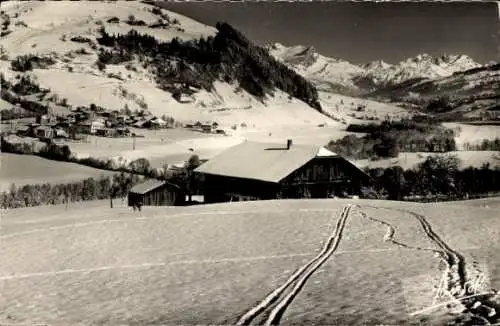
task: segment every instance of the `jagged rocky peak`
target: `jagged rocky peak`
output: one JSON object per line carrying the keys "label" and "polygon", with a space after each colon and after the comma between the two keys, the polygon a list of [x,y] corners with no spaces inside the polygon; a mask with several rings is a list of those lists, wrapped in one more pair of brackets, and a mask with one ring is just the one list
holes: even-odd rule
{"label": "jagged rocky peak", "polygon": [[392,65],[382,60],[378,60],[362,65],[361,67],[368,70],[373,69],[386,69],[390,67]]}
{"label": "jagged rocky peak", "polygon": [[416,63],[434,65],[444,65],[448,66],[453,65],[457,65],[461,68],[473,68],[481,66],[470,57],[466,55],[462,54],[450,54],[444,53],[438,56],[434,56],[424,53],[408,59],[401,62],[401,64],[410,63]]}
{"label": "jagged rocky peak", "polygon": [[277,57],[288,63],[293,64],[298,64],[309,65],[313,63],[317,60],[318,55],[315,48],[311,46],[306,46],[300,45],[288,47],[280,43],[275,43],[272,45],[267,47],[267,48],[273,56]]}

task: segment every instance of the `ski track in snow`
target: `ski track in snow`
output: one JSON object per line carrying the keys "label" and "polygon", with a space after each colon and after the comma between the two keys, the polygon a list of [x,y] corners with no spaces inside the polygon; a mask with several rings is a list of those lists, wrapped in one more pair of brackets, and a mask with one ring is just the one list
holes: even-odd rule
{"label": "ski track in snow", "polygon": [[[294,273],[283,285],[276,289],[256,306],[252,308],[239,319],[236,325],[248,325],[258,316],[269,310],[269,313],[266,319],[265,325],[274,325],[278,324],[286,309],[304,286],[309,277],[335,252],[342,237],[343,231],[352,206],[349,205],[344,207],[335,229],[325,244],[321,252],[313,259]],[[276,302],[284,293],[289,288],[287,295],[277,302]],[[290,289],[293,283],[294,287]]]}
{"label": "ski track in snow", "polygon": [[[442,280],[447,294],[455,300],[450,303],[459,303],[469,315],[482,320],[488,325],[499,321],[498,313],[500,306],[498,300],[494,295],[497,291],[476,293],[469,290],[465,285],[468,281],[465,258],[457,251],[451,248],[434,230],[426,217],[409,210],[355,204],[345,206],[342,211],[334,229],[319,254],[295,272],[283,285],[276,289],[257,305],[248,310],[239,320],[237,325],[248,325],[258,317],[266,325],[277,325],[287,309],[306,284],[307,281],[321,265],[325,263],[330,256],[342,254],[385,251],[391,251],[396,249],[378,249],[337,251],[349,215],[353,210],[362,217],[373,222],[388,227],[383,240],[403,249],[427,251],[436,254],[445,262],[447,267],[443,274]],[[0,275],[0,281],[12,281],[31,278],[48,277],[78,273],[84,274],[117,270],[159,268],[166,268],[170,266],[192,264],[213,264],[246,262],[262,260],[285,259],[313,256],[315,253],[292,253],[294,254],[245,257],[226,257],[216,259],[186,260],[128,265],[90,267],[82,269],[72,269],[23,274]],[[396,231],[395,227],[382,219],[370,216],[362,208],[381,209],[400,212],[414,217],[428,238],[435,244],[437,248],[426,248],[410,245],[395,239]],[[75,228],[108,223],[177,218],[190,216],[217,215],[236,215],[255,212],[251,210],[232,211],[216,210],[212,211],[155,216],[151,217],[138,216],[131,218],[110,219],[68,224],[59,226],[36,229],[15,233],[0,235],[0,240],[29,234]],[[25,225],[55,221],[72,222],[72,219],[62,218],[51,218],[42,220],[35,220],[15,221],[10,225]],[[335,209],[314,208],[284,210],[280,209],[270,210],[269,213],[276,212],[282,213],[295,211],[308,212],[322,212],[339,211]],[[421,311],[430,310],[446,304],[440,303]],[[422,312],[413,312],[412,316]]]}
{"label": "ski track in snow", "polygon": [[[469,280],[467,275],[465,258],[457,251],[452,249],[439,235],[434,232],[431,225],[425,216],[414,212],[410,210],[380,207],[365,205],[364,207],[375,209],[382,209],[404,213],[412,216],[417,219],[427,237],[440,249],[438,250],[415,247],[411,247],[396,241],[393,238],[395,231],[394,227],[388,223],[379,219],[368,217],[366,213],[359,211],[360,215],[368,218],[373,221],[388,226],[388,232],[383,240],[390,241],[396,245],[410,249],[432,251],[439,254],[440,258],[445,262],[447,267],[443,273],[443,278],[446,286],[445,290],[449,296],[455,299],[455,303],[462,305],[466,312],[477,318],[482,320],[487,324],[497,324],[500,320],[498,313],[500,308],[500,302],[495,296],[496,290],[492,289],[486,293],[477,293],[470,290],[470,287],[465,286]],[[361,208],[363,206],[357,205],[355,207]]]}

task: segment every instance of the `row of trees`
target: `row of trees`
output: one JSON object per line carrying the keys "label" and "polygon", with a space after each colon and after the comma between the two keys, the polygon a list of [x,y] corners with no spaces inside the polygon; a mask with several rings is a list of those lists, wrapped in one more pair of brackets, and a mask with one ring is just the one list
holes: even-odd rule
{"label": "row of trees", "polygon": [[98,179],[90,178],[81,181],[63,184],[50,184],[50,183],[30,185],[25,185],[21,187],[17,187],[13,183],[8,191],[5,191],[0,194],[0,204],[3,209],[8,209],[46,205],[53,205],[74,202],[104,199],[111,198],[111,203],[114,198],[122,198],[126,196],[131,187],[141,181],[141,177],[133,174],[122,173],[111,176],[102,176]]}
{"label": "row of trees", "polygon": [[151,67],[157,78],[157,83],[160,88],[170,91],[182,85],[181,90],[185,91],[194,88],[211,90],[215,80],[223,80],[227,82],[237,81],[242,89],[257,97],[263,98],[278,88],[292,96],[300,99],[319,111],[322,111],[318,98],[317,90],[310,82],[272,57],[264,48],[254,45],[241,33],[226,23],[217,23],[218,32],[215,37],[209,37],[185,42],[175,38],[169,42],[161,42],[151,36],[140,34],[134,30],[124,35],[110,35],[102,27],[100,31],[101,35],[97,40],[100,45],[110,48],[109,50],[102,50],[99,56],[98,65],[115,64],[128,61],[135,56],[146,62]]}
{"label": "row of trees", "polygon": [[491,168],[489,164],[484,164],[481,168],[469,167],[465,169],[460,169],[460,161],[456,156],[450,155],[445,156],[430,156],[423,162],[419,164],[413,169],[404,170],[399,166],[392,167],[385,169],[378,168],[366,170],[372,178],[372,187],[367,189],[367,194],[373,197],[386,198],[393,200],[401,200],[406,198],[443,196],[443,198],[454,199],[465,198],[470,195],[479,194],[495,193],[500,191],[500,167]]}
{"label": "row of trees", "polygon": [[56,62],[53,58],[45,56],[46,57],[42,57],[32,54],[28,54],[24,55],[17,56],[14,60],[11,61],[11,66],[12,70],[20,72],[24,72],[29,71],[35,68],[39,68],[43,69],[56,63]]}
{"label": "row of trees", "polygon": [[[131,187],[145,179],[143,175],[128,173],[122,171],[112,176],[102,176],[98,179],[90,178],[80,181],[69,183],[52,184],[48,183],[44,184],[26,185],[17,188],[13,183],[9,190],[5,191],[0,194],[0,204],[3,209],[7,209],[45,205],[53,205],[73,202],[106,199],[110,199],[113,208],[113,199],[126,197]],[[151,168],[148,161],[144,159],[140,159],[134,162],[138,171],[147,172],[149,178],[153,178],[170,182],[181,186],[190,197],[190,202],[192,195],[200,194],[202,180],[199,175],[195,174],[193,170],[200,165],[200,159],[195,155],[189,159],[184,168],[179,171],[173,172],[165,170],[159,172]]]}
{"label": "row of trees", "polygon": [[481,143],[480,144],[476,144],[464,143],[463,148],[464,146],[464,150],[475,151],[500,151],[500,138],[496,138],[493,140],[483,139]]}
{"label": "row of trees", "polygon": [[[17,80],[13,83],[5,79],[4,73],[0,73],[0,97],[4,100],[10,103],[17,104],[25,110],[25,116],[44,114],[47,112],[48,108],[47,106],[36,101],[27,100],[22,96],[39,93],[48,93],[49,90],[40,87],[37,82],[32,79],[28,76],[18,76]],[[4,112],[5,116],[13,116],[13,112],[8,113]]]}
{"label": "row of trees", "polygon": [[0,112],[0,120],[2,121],[18,119],[25,118],[33,118],[37,116],[34,112],[32,112],[19,108],[14,107],[10,109],[2,109]]}
{"label": "row of trees", "polygon": [[[194,154],[187,162],[183,169],[174,172],[169,170],[165,166],[161,169],[154,169],[146,158],[140,158],[131,162],[125,166],[117,166],[112,160],[102,160],[90,157],[78,159],[71,155],[71,151],[67,145],[61,146],[51,143],[47,144],[40,149],[26,143],[10,143],[2,136],[2,151],[20,154],[34,154],[49,159],[76,163],[100,169],[121,172],[113,177],[112,187],[105,186],[108,184],[105,177],[98,180],[90,179],[70,184],[53,185],[54,189],[50,196],[43,199],[38,200],[39,192],[39,185],[29,185],[13,192],[14,188],[2,195],[7,203],[7,208],[42,205],[47,204],[62,203],[66,195],[71,197],[70,201],[102,199],[106,198],[126,195],[131,186],[143,177],[164,180],[178,185],[185,190],[188,195],[200,194],[201,179],[199,175],[194,174],[193,170],[201,164],[200,158]],[[13,199],[26,198],[24,206],[20,200]]]}

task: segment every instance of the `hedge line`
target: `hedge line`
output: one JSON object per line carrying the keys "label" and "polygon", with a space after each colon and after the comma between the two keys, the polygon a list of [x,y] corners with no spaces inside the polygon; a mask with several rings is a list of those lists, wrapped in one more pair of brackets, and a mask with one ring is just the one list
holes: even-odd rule
{"label": "hedge line", "polygon": [[2,209],[8,209],[46,205],[52,205],[73,202],[114,198],[125,197],[132,186],[140,182],[142,178],[136,175],[123,173],[112,176],[102,176],[98,179],[90,178],[80,181],[68,183],[50,184],[51,183],[39,184],[30,184],[17,187],[13,183],[9,190],[5,191],[0,194],[0,204]]}

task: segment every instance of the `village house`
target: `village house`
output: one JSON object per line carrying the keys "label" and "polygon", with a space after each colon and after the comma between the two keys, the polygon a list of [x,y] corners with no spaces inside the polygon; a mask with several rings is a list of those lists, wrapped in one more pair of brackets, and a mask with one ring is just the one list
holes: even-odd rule
{"label": "village house", "polygon": [[17,127],[16,131],[17,135],[22,136],[29,136],[30,131],[30,127],[27,125],[23,125],[18,127]]}
{"label": "village house", "polygon": [[30,123],[27,125],[28,129],[27,136],[30,137],[36,137],[36,128],[37,128],[41,125],[37,123]]}
{"label": "village house", "polygon": [[55,128],[54,131],[54,138],[69,138],[68,132],[66,130],[59,128]]}
{"label": "village house", "polygon": [[298,144],[293,144],[292,140],[288,140],[286,144],[272,144],[247,141],[239,145],[232,147],[198,167],[195,172],[203,175],[205,180],[203,190],[206,203],[210,203],[230,201],[285,198],[326,198],[337,196],[359,195],[362,186],[370,181],[368,175],[341,156],[328,150],[324,147]]}
{"label": "village house", "polygon": [[111,128],[101,128],[97,129],[95,134],[98,136],[107,137],[114,137],[116,136],[116,132],[115,129]]}
{"label": "village house", "polygon": [[141,120],[134,122],[132,125],[133,127],[138,128],[145,128],[145,127],[148,122],[149,121],[142,120]]}
{"label": "village house", "polygon": [[148,116],[142,117],[141,120],[138,121],[133,124],[134,127],[139,128],[149,128],[152,126],[152,122],[155,118],[156,117],[150,115]]}
{"label": "village house", "polygon": [[104,119],[100,118],[99,118],[92,120],[90,119],[76,123],[75,125],[76,129],[75,131],[76,133],[87,134],[96,134],[98,130],[103,129],[105,128],[105,124]]}
{"label": "village house", "polygon": [[130,135],[130,130],[128,128],[122,127],[120,127],[115,129],[117,137],[118,136],[126,136]]}
{"label": "village house", "polygon": [[48,125],[57,123],[57,120],[56,116],[47,114],[45,114],[37,116],[36,121],[38,124],[43,125]]}
{"label": "village house", "polygon": [[54,130],[53,128],[45,125],[42,125],[35,128],[35,136],[40,139],[43,140],[51,139],[54,138],[55,135]]}
{"label": "village house", "polygon": [[165,128],[167,126],[167,122],[160,118],[155,118],[151,120],[151,126],[154,128]]}
{"label": "village house", "polygon": [[201,125],[201,130],[206,133],[212,133],[213,131],[213,125],[211,124],[205,124]]}
{"label": "village house", "polygon": [[105,120],[102,118],[97,118],[90,121],[90,133],[92,134],[96,134],[99,129],[104,129],[105,127]]}
{"label": "village house", "polygon": [[77,123],[71,128],[70,133],[73,134],[90,134],[91,132],[91,122],[87,120],[86,121],[82,121]]}
{"label": "village house", "polygon": [[129,120],[129,116],[127,115],[125,115],[121,114],[116,117],[116,119],[118,122],[119,123],[125,124],[126,121]]}

